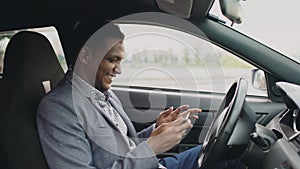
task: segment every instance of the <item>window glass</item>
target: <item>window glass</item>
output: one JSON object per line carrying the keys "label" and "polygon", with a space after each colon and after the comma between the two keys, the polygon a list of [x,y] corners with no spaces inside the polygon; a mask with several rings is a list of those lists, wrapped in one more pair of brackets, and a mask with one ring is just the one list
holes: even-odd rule
{"label": "window glass", "polygon": [[[300,50],[299,46],[300,32],[300,25],[298,21],[300,14],[299,5],[300,7],[300,0],[291,0],[287,1],[277,0],[251,0],[249,1],[240,1],[241,6],[243,10],[242,20],[242,24],[234,24],[232,28],[249,36],[278,51],[297,62],[300,63]],[[228,26],[232,23],[222,15],[219,1],[215,1],[209,13],[217,16],[221,19],[225,21]]]}
{"label": "window glass", "polygon": [[43,28],[37,28],[20,30],[3,32],[0,32],[0,74],[4,73],[3,72],[3,69],[5,65],[3,65],[4,57],[5,50],[9,41],[12,37],[15,34],[20,31],[25,31],[23,30],[39,32],[40,33],[47,37],[51,44],[54,49],[55,52],[61,65],[65,72],[67,70],[67,66],[63,50],[62,49],[58,34],[55,28],[53,27],[45,27]]}
{"label": "window glass", "polygon": [[[251,70],[255,67],[240,59],[236,56],[218,47],[207,41],[187,33],[163,27],[156,26],[129,24],[120,24],[121,29],[125,35],[125,58],[122,63],[122,73],[114,82],[115,85],[152,87],[185,90],[214,92],[225,93],[231,84],[240,77],[245,78],[250,84],[251,80]],[[249,85],[249,90],[248,94],[266,96],[267,93],[253,88]]]}

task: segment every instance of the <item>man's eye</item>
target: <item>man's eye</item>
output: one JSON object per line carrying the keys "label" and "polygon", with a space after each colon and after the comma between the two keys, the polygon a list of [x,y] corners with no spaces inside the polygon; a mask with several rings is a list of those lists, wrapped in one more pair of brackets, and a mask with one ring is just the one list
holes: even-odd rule
{"label": "man's eye", "polygon": [[114,62],[118,61],[118,58],[114,57],[115,58],[105,58],[110,62]]}

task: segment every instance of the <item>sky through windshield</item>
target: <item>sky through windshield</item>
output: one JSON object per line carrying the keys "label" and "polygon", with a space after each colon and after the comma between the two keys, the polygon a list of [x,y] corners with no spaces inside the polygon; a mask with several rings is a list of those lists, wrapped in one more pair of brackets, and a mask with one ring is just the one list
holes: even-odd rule
{"label": "sky through windshield", "polygon": [[[300,5],[300,0],[291,0],[287,1],[281,0],[248,0],[246,1],[241,1],[243,12],[242,24],[235,24],[233,28],[257,40],[295,60],[299,63],[300,61],[300,49],[299,45],[300,37],[300,24],[298,20],[300,16],[300,11],[298,8]],[[228,26],[231,24],[221,13],[218,0],[216,0],[214,5],[210,12],[211,13],[218,16],[223,20],[226,20]]]}

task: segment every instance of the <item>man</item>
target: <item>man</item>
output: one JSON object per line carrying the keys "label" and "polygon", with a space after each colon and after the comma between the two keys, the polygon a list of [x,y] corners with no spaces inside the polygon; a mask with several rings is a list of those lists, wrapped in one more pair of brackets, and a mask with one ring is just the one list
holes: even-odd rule
{"label": "man", "polygon": [[[120,62],[124,59],[124,47],[123,42],[124,36],[116,26],[109,24],[100,30],[86,42],[84,46],[80,48],[74,72],[68,71],[65,77],[55,89],[43,99],[39,107],[37,118],[38,128],[43,149],[50,168],[70,168],[74,169],[79,168],[158,168],[159,164],[156,155],[164,152],[170,149],[180,142],[187,129],[192,127],[191,121],[182,118],[190,113],[199,113],[201,109],[191,109],[180,114],[181,111],[189,108],[186,104],[174,110],[172,107],[160,114],[155,126],[151,126],[139,133],[136,132],[129,118],[123,110],[120,102],[116,96],[110,89],[113,78],[121,72]],[[194,158],[193,162],[196,163],[199,151],[199,146],[195,154],[189,153]],[[167,161],[161,160],[164,165],[168,165]]]}
{"label": "man", "polygon": [[123,109],[121,103],[115,94],[110,89],[114,77],[121,73],[121,62],[124,58],[124,46],[123,42],[124,36],[120,31],[118,27],[110,23],[106,25],[99,30],[83,45],[77,44],[78,57],[72,72],[70,69],[66,74],[64,78],[55,89],[50,92],[41,102],[38,110],[37,119],[38,129],[43,150],[50,169],[89,169],[93,168],[132,169],[153,169],[165,166],[170,169],[177,168],[191,169],[197,166],[197,162],[198,156],[201,146],[192,149],[173,157],[162,159],[157,159],[156,155],[163,153],[170,149],[179,143],[185,134],[186,130],[192,127],[191,120],[186,117],[196,118],[201,109],[189,109],[189,105],[183,105],[175,110],[171,107],[160,114],[155,124],[138,133],[135,130],[133,125]]}

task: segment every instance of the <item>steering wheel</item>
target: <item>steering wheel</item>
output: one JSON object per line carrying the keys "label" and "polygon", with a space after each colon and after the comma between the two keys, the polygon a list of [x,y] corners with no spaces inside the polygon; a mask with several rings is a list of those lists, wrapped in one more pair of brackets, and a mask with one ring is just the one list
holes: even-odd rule
{"label": "steering wheel", "polygon": [[250,139],[250,133],[254,130],[255,120],[255,114],[248,105],[245,101],[245,99],[247,92],[247,81],[241,78],[234,82],[231,86],[225,96],[209,129],[203,144],[202,151],[200,152],[198,164],[201,169],[209,169],[213,168],[217,165],[219,161],[236,158],[242,154],[245,150]]}

